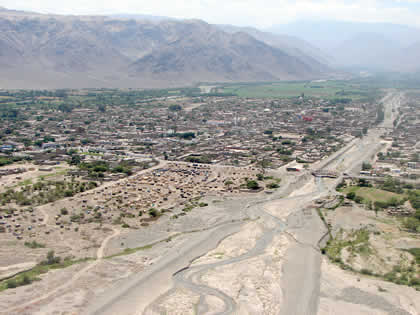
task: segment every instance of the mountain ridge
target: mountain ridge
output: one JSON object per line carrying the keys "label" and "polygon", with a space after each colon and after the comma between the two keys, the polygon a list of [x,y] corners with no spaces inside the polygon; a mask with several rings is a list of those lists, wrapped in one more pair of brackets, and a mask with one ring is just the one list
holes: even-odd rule
{"label": "mountain ridge", "polygon": [[0,84],[4,88],[26,88],[131,87],[147,88],[191,84],[202,82],[216,81],[220,82],[274,80],[296,80],[326,77],[331,70],[326,65],[303,53],[294,55],[243,32],[228,33],[215,26],[199,20],[174,20],[150,21],[130,19],[117,19],[104,16],[66,16],[25,13],[5,10],[0,12],[0,63],[4,69]]}

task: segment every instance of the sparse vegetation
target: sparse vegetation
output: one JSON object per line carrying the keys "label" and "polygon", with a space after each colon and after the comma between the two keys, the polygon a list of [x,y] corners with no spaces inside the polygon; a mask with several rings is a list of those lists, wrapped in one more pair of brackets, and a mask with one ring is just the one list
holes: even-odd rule
{"label": "sparse vegetation", "polygon": [[53,251],[48,252],[47,259],[40,264],[28,271],[23,272],[17,275],[10,279],[1,281],[0,284],[0,292],[5,290],[14,288],[30,284],[35,281],[39,281],[40,280],[39,276],[46,273],[50,270],[66,268],[71,266],[75,264],[82,263],[89,261],[92,258],[78,259],[80,260],[65,259],[61,262],[60,258],[55,256]]}
{"label": "sparse vegetation", "polygon": [[47,247],[43,244],[39,243],[34,240],[35,241],[29,242],[25,242],[24,245],[29,248],[35,249],[39,248],[43,248]]}

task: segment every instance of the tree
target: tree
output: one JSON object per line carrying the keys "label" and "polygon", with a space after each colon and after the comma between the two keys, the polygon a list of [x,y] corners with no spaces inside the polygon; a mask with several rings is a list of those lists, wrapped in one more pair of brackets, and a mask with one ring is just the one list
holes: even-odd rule
{"label": "tree", "polygon": [[368,128],[366,127],[364,127],[362,131],[363,135],[366,135],[368,132]]}
{"label": "tree", "polygon": [[372,185],[365,179],[359,179],[359,181],[358,186],[361,187],[371,187]]}
{"label": "tree", "polygon": [[193,132],[187,132],[183,133],[177,134],[178,137],[183,139],[190,140],[191,140],[196,137],[196,134]]}
{"label": "tree", "polygon": [[347,192],[346,198],[352,200],[354,200],[356,196],[355,192],[349,192],[348,194]]}
{"label": "tree", "polygon": [[370,170],[372,169],[372,165],[366,162],[363,162],[362,166],[362,170],[365,171]]}
{"label": "tree", "polygon": [[79,165],[81,162],[81,157],[78,155],[72,155],[71,159],[69,163],[71,165]]}
{"label": "tree", "polygon": [[72,112],[73,108],[73,106],[68,104],[64,104],[64,103],[59,105],[58,110],[62,112],[68,113]]}
{"label": "tree", "polygon": [[25,139],[27,138],[23,139],[22,138],[22,143],[26,146],[24,147],[28,147],[32,145],[32,140],[30,139]]}
{"label": "tree", "polygon": [[156,217],[159,215],[159,211],[157,209],[153,208],[149,209],[149,212],[148,212],[150,216],[155,218]]}

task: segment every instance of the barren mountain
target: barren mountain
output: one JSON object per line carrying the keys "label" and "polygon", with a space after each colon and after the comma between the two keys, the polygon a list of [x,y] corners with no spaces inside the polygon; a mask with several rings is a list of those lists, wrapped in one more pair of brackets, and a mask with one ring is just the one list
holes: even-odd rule
{"label": "barren mountain", "polygon": [[[261,31],[252,27],[241,27],[230,25],[220,25],[221,29],[229,33],[244,32],[252,36],[258,40],[262,41],[268,45],[278,48],[291,55],[298,56],[311,62],[315,59],[317,61],[324,64],[329,64],[333,58],[322,51],[322,50],[308,42],[300,38],[283,34],[277,34]],[[308,59],[309,56],[312,60]]]}
{"label": "barren mountain", "polygon": [[309,78],[326,68],[314,60],[309,64],[301,59],[289,55],[282,51],[257,40],[244,32],[230,34],[220,31],[216,28],[202,22],[193,21],[185,22],[181,25],[175,23],[169,28],[182,35],[151,53],[136,61],[133,65],[131,73],[135,74],[146,73],[152,77],[157,79],[164,75],[173,81],[185,75],[187,78],[197,76],[203,80],[218,81],[224,81],[228,80],[237,81],[243,80],[248,81]]}
{"label": "barren mountain", "polygon": [[231,33],[222,31],[219,27],[196,20],[163,20],[155,21],[120,19],[105,17],[87,17],[47,15],[15,11],[0,10],[0,63],[2,70],[0,81],[0,87],[9,88],[105,87],[151,87],[176,86],[205,81],[244,81],[306,79],[323,77],[328,71],[328,67],[300,51],[295,53],[290,49],[279,49],[244,33]]}

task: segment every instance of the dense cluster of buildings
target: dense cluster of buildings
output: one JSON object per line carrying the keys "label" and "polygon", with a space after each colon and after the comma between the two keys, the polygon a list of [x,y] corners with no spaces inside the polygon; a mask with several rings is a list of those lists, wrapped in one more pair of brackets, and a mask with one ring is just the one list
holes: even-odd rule
{"label": "dense cluster of buildings", "polygon": [[[21,123],[22,127],[2,138],[2,154],[28,155],[42,162],[67,159],[66,151],[74,150],[82,154],[82,159],[93,160],[117,160],[130,159],[141,160],[155,158],[177,161],[190,161],[219,164],[245,166],[253,164],[262,164],[275,167],[296,160],[306,163],[311,163],[328,156],[356,136],[362,135],[375,122],[376,106],[355,101],[345,106],[330,100],[306,98],[292,99],[248,99],[233,97],[192,97],[151,100],[148,104],[108,106],[99,110],[95,107],[79,107],[65,113],[55,110],[38,110]],[[49,156],[46,152],[55,153]]]}
{"label": "dense cluster of buildings", "polygon": [[384,139],[388,144],[384,150],[379,153],[376,161],[369,173],[375,174],[379,176],[391,176],[404,179],[415,180],[420,178],[420,99],[418,94],[408,94],[409,100],[399,108],[396,122],[394,123],[395,129],[388,131]]}

